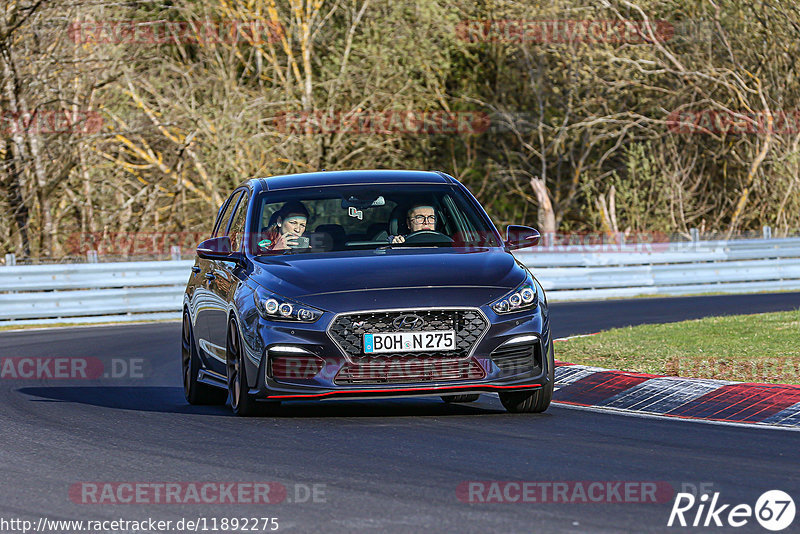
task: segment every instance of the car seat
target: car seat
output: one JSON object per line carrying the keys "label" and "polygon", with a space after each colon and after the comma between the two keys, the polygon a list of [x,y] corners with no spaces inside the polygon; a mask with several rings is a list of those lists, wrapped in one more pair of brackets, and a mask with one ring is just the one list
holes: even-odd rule
{"label": "car seat", "polygon": [[343,250],[346,238],[346,233],[343,227],[338,224],[323,224],[316,227],[315,232],[326,234],[330,237],[332,245],[332,250]]}

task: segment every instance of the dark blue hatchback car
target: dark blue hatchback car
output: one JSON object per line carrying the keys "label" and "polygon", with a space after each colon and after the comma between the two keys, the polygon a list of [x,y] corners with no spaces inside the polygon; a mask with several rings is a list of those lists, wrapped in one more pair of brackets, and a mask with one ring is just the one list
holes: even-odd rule
{"label": "dark blue hatchback car", "polygon": [[505,241],[472,194],[453,177],[440,172],[378,170],[309,173],[248,180],[231,194],[218,213],[211,238],[200,244],[183,301],[182,365],[185,396],[191,404],[222,404],[229,400],[235,414],[248,415],[276,408],[282,401],[343,398],[439,396],[446,402],[475,401],[480,393],[497,392],[504,406],[511,412],[542,412],[549,406],[553,392],[554,366],[546,297],[540,283],[509,251],[536,244],[540,234],[532,228],[509,225]]}

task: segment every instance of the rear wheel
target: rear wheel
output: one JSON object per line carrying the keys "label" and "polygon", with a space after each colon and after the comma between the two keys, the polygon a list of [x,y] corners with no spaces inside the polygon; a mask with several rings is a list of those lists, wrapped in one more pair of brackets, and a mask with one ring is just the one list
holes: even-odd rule
{"label": "rear wheel", "polygon": [[182,365],[183,387],[186,400],[193,405],[217,405],[226,403],[227,394],[224,390],[198,382],[197,378],[200,367],[200,361],[195,346],[191,321],[188,312],[184,312],[182,328]]}
{"label": "rear wheel", "polygon": [[504,407],[511,413],[540,413],[545,411],[549,406],[552,400],[554,385],[554,358],[553,345],[551,341],[546,362],[548,373],[548,382],[541,387],[533,391],[499,393],[500,400]]}
{"label": "rear wheel", "polygon": [[478,394],[464,394],[460,395],[447,395],[441,396],[442,400],[446,403],[464,403],[473,402],[478,400],[480,395]]}

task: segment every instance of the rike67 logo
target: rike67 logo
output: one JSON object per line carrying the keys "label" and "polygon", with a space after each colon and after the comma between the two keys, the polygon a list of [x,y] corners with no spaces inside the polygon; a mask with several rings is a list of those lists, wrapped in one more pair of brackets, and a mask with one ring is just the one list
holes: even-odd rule
{"label": "rike67 logo", "polygon": [[690,493],[678,493],[672,507],[667,526],[696,527],[719,527],[723,526],[740,527],[747,525],[753,518],[764,528],[771,531],[782,531],[792,524],[796,511],[795,504],[791,496],[780,490],[771,490],[762,494],[757,500],[754,507],[744,503],[735,505],[719,503],[720,492],[715,492],[710,496],[705,493],[697,497]]}

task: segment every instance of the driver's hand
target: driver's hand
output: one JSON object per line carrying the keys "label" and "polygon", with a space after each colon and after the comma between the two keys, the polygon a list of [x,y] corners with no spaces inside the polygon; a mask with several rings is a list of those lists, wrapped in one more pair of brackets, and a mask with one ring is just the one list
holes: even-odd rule
{"label": "driver's hand", "polygon": [[402,243],[405,241],[405,237],[401,235],[399,235],[393,237],[391,242],[394,243]]}

